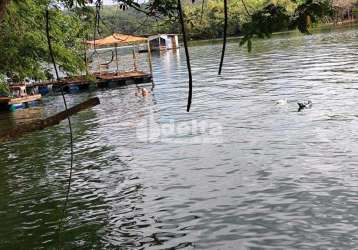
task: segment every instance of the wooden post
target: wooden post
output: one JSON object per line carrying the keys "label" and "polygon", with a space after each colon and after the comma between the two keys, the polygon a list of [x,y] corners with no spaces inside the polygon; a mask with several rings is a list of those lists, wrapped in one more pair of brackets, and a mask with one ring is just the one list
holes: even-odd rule
{"label": "wooden post", "polygon": [[173,50],[177,49],[176,41],[175,36],[172,36],[171,39],[172,44],[172,48]]}
{"label": "wooden post", "polygon": [[115,52],[116,66],[116,73],[118,76],[119,72],[119,64],[118,59],[117,46],[117,42],[115,45]]}
{"label": "wooden post", "polygon": [[98,53],[96,53],[97,55],[99,70],[99,75],[101,75],[101,65],[100,54]]}
{"label": "wooden post", "polygon": [[151,75],[152,75],[153,72],[152,67],[152,62],[151,53],[150,42],[148,39],[147,43],[148,59],[148,63]]}
{"label": "wooden post", "polygon": [[135,71],[137,71],[136,54],[135,56],[135,45],[132,46],[133,61],[133,66]]}
{"label": "wooden post", "polygon": [[88,69],[88,65],[87,50],[87,46],[88,45],[84,44],[84,52],[85,64],[86,70],[85,68],[86,72],[86,75],[88,75],[89,70]]}

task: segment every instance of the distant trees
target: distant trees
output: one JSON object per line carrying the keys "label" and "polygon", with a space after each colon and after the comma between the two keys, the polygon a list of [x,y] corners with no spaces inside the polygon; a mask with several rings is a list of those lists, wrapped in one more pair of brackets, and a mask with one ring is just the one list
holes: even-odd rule
{"label": "distant trees", "polygon": [[[6,14],[0,24],[0,74],[5,75],[14,81],[18,81],[22,80],[26,77],[37,79],[46,79],[49,75],[49,69],[48,65],[49,57],[45,29],[45,11],[48,5],[48,1],[44,0],[21,0],[23,1],[11,2],[6,7]],[[85,31],[79,16],[72,12],[65,13],[58,9],[54,9],[50,11],[52,16],[51,27],[51,35],[53,38],[53,45],[58,64],[61,69],[69,73],[77,73],[84,69],[83,56],[83,47],[82,43]]]}
{"label": "distant trees", "polygon": [[332,5],[335,11],[335,14],[334,18],[336,22],[339,21],[341,21],[345,19],[353,19],[353,9],[357,4],[357,2],[356,1],[348,0],[333,0],[332,3]]}
{"label": "distant trees", "polygon": [[[18,81],[26,77],[41,79],[49,77],[47,63],[49,59],[45,36],[45,23],[44,16],[45,10],[51,2],[63,4],[70,9],[64,11],[60,9],[51,9],[51,34],[54,45],[54,51],[58,64],[62,69],[70,74],[75,74],[83,70],[83,47],[81,43],[84,39],[92,39],[94,32],[99,36],[104,36],[116,32],[144,35],[159,33],[180,33],[178,22],[177,0],[150,0],[140,4],[133,0],[117,0],[118,5],[100,8],[99,32],[94,30],[95,16],[94,6],[86,4],[96,0],[0,0],[0,74],[5,74]],[[228,35],[245,35],[243,42],[250,46],[252,37],[268,37],[272,32],[296,28],[306,33],[311,21],[316,21],[324,15],[334,16],[329,12],[330,0],[228,0]],[[190,39],[221,38],[223,34],[224,12],[223,0],[182,0],[188,35]],[[333,5],[352,15],[352,0],[333,0]]]}
{"label": "distant trees", "polygon": [[[291,0],[232,0],[228,2],[228,35],[235,35],[266,36],[272,32],[281,31],[297,28],[304,32],[307,32],[307,27],[312,24],[308,22],[316,22],[320,20],[325,16],[329,16],[331,20],[334,16],[332,10],[330,0],[299,0],[295,1]],[[118,12],[118,7],[104,7],[101,12],[102,18],[107,27],[103,27],[103,30],[109,33],[114,31],[128,33],[144,34],[163,33],[180,33],[178,22],[172,15],[169,19],[165,14],[158,18],[149,15],[149,19],[146,14],[130,9]],[[183,0],[185,18],[187,25],[188,37],[191,39],[206,39],[223,37],[224,12],[223,0],[199,0],[191,1]],[[349,0],[335,0],[338,1],[351,1]],[[144,24],[140,25],[142,20],[144,20]]]}

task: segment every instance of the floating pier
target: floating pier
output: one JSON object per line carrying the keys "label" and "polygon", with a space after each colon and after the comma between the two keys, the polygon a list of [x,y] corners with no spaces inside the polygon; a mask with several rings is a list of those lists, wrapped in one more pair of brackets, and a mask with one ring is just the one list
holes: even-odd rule
{"label": "floating pier", "polygon": [[105,73],[98,73],[95,75],[98,80],[97,83],[98,87],[105,85],[110,82],[115,82],[119,84],[126,84],[127,80],[128,81],[134,80],[134,83],[139,83],[148,82],[152,81],[152,74],[141,71],[130,71],[130,72],[110,73],[109,72]]}
{"label": "floating pier", "polygon": [[[148,82],[152,81],[152,63],[150,46],[148,38],[123,34],[115,33],[112,35],[98,40],[86,41],[85,43],[89,48],[95,50],[92,55],[96,55],[98,69],[91,74],[97,78],[97,84],[101,87],[109,83],[125,84],[127,80],[136,83]],[[138,63],[139,53],[138,45],[145,45],[147,48],[147,64],[150,72],[147,72],[142,69],[140,63]],[[101,62],[100,53],[97,52],[96,48],[107,48],[114,49],[114,53],[112,49],[112,59],[108,62]],[[117,48],[124,47],[131,50],[131,59],[129,58],[121,62],[120,59],[123,56],[119,55]],[[120,64],[124,65],[123,63],[132,68],[129,70],[120,70]],[[90,72],[88,65],[88,60],[86,57],[86,62],[87,72]],[[113,62],[114,70],[110,71],[110,66]]]}
{"label": "floating pier", "polygon": [[31,102],[36,101],[41,99],[41,95],[39,94],[35,94],[37,95],[31,95],[24,97],[15,98],[5,97],[0,97],[0,104],[4,104],[8,105],[19,104]]}
{"label": "floating pier", "polygon": [[26,85],[14,85],[9,87],[12,93],[10,96],[0,96],[0,110],[7,111],[13,111],[20,108],[25,108],[30,106],[35,102],[41,100],[42,95],[38,94],[28,94],[26,90]]}
{"label": "floating pier", "polygon": [[[93,41],[87,41],[83,43],[86,45],[86,56],[85,60],[86,66],[86,75],[82,75],[62,78],[58,81],[48,81],[38,82],[27,85],[27,88],[32,89],[37,88],[35,91],[41,94],[47,94],[52,87],[53,92],[58,92],[62,90],[69,93],[73,93],[89,89],[91,85],[98,88],[103,88],[123,85],[131,83],[137,84],[152,81],[152,67],[151,54],[149,40],[145,37],[141,37],[116,33],[110,36]],[[141,64],[138,62],[139,58],[139,52],[138,45],[146,45],[148,53],[147,60],[148,61]],[[108,62],[104,63],[100,52],[96,51],[101,49],[106,48],[112,51],[112,59]],[[121,54],[120,56],[117,50],[119,47],[124,47],[131,52],[126,54],[126,59],[120,62]],[[92,49],[92,62],[96,62],[96,68],[92,71],[89,66],[89,60],[87,56],[88,49]],[[120,70],[120,65],[128,67],[124,70]],[[140,68],[147,64],[146,69]]]}
{"label": "floating pier", "polygon": [[97,72],[92,75],[93,80],[87,80],[90,78],[87,76],[77,76],[73,78],[66,78],[59,81],[47,81],[34,83],[28,86],[28,88],[38,88],[38,92],[41,94],[45,94],[49,93],[49,85],[56,92],[61,91],[61,87],[65,92],[71,93],[89,89],[91,85],[93,85],[98,88],[109,87],[113,83],[118,86],[124,85],[130,82],[137,84],[139,83],[152,82],[152,74],[142,71],[138,71],[118,72]]}

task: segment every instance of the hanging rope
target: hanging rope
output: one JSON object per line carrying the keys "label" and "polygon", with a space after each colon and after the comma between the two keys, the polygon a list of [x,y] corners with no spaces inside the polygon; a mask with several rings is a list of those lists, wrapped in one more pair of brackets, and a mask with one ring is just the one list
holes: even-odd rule
{"label": "hanging rope", "polygon": [[100,36],[101,33],[99,27],[101,17],[100,16],[101,1],[102,0],[97,0],[95,4],[95,21],[94,25],[93,42],[93,49],[94,51],[91,57],[95,54],[97,54],[96,45],[96,36],[97,32]]}
{"label": "hanging rope", "polygon": [[[61,87],[61,93],[63,100],[65,108],[65,111],[68,118],[69,131],[70,139],[70,172],[69,174],[67,188],[65,202],[63,208],[62,213],[58,227],[59,243],[59,250],[61,247],[61,234],[63,225],[63,221],[66,211],[69,197],[70,193],[72,179],[73,165],[73,134],[71,121],[69,111],[68,113],[68,108],[67,103],[64,92],[63,87]],[[46,12],[46,34],[48,45],[49,52],[51,59],[55,72],[57,81],[60,81],[59,75],[55,59],[53,52],[51,39],[50,32],[50,19],[49,10],[47,7]]]}
{"label": "hanging rope", "polygon": [[97,0],[96,2],[95,21],[95,30],[94,39],[96,35],[97,32],[100,36],[101,34],[101,32],[99,27],[100,25],[101,18],[100,14],[100,10],[102,5],[102,1],[101,0]]}
{"label": "hanging rope", "polygon": [[191,111],[190,110],[191,105],[192,101],[192,76],[191,67],[190,58],[187,41],[187,37],[184,19],[183,12],[181,4],[181,0],[178,0],[177,6],[179,15],[179,19],[181,26],[185,51],[187,68],[188,72],[189,84],[189,89],[187,107],[187,112]]}
{"label": "hanging rope", "polygon": [[114,60],[114,54],[115,54],[113,50],[111,52],[112,56],[111,54],[111,59],[107,62],[101,63],[101,65],[107,65],[111,64]]}
{"label": "hanging rope", "polygon": [[225,54],[226,45],[227,39],[227,33],[228,15],[227,0],[224,0],[224,30],[223,41],[223,45],[222,50],[220,63],[219,70],[218,74],[221,75],[223,65]]}

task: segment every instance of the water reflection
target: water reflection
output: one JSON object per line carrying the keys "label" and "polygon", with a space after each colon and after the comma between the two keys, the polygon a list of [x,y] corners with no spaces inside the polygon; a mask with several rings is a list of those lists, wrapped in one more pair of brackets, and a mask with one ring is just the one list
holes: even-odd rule
{"label": "water reflection", "polygon": [[15,112],[0,112],[0,131],[3,131],[7,129],[12,128],[16,126],[29,124],[29,123],[40,120],[44,118],[44,111],[43,107],[35,107],[37,108],[32,108],[20,110],[18,110]]}

